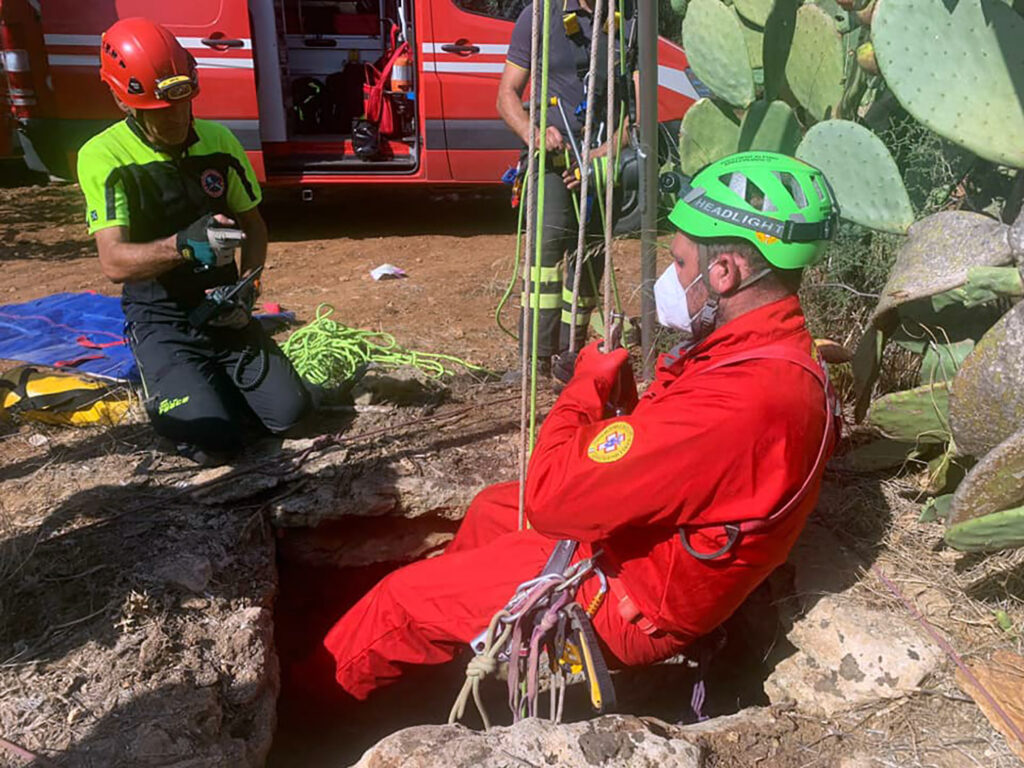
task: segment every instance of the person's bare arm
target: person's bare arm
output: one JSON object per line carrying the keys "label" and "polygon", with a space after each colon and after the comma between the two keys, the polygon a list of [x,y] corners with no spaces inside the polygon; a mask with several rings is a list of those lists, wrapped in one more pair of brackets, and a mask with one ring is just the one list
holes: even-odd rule
{"label": "person's bare arm", "polygon": [[234,214],[237,223],[246,235],[241,248],[240,273],[243,277],[265,263],[268,243],[268,231],[264,220],[257,207],[241,213]]}
{"label": "person's bare arm", "polygon": [[[522,96],[529,81],[530,72],[506,60],[499,86],[496,106],[498,113],[507,125],[520,137],[524,144],[529,145],[529,133],[530,129],[529,112],[522,107]],[[546,149],[550,152],[562,150],[565,146],[564,138],[556,126],[548,126],[546,132]]]}
{"label": "person's bare arm", "polygon": [[176,237],[173,235],[167,238],[146,243],[133,243],[127,241],[127,227],[109,227],[97,231],[94,235],[98,250],[101,269],[106,277],[114,283],[134,282],[154,278],[181,264],[185,258],[176,250]]}
{"label": "person's bare arm", "polygon": [[[115,283],[135,282],[154,278],[174,268],[187,260],[178,248],[178,234],[145,243],[134,243],[127,240],[128,232],[126,227],[117,226],[98,230],[94,235],[98,250],[101,269],[106,277]],[[235,221],[218,213],[212,220],[224,227],[235,227]],[[263,243],[262,250],[257,249],[261,259],[265,257],[266,245],[266,231],[263,225]],[[210,266],[217,266],[211,261],[199,259]],[[222,264],[221,256],[217,256],[217,264]],[[226,253],[222,258],[228,258],[230,254]],[[214,255],[210,254],[209,259],[213,259]]]}

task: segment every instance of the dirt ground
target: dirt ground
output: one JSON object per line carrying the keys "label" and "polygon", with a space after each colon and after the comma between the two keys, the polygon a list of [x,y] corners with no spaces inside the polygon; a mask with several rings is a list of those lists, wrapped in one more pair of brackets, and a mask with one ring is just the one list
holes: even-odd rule
{"label": "dirt ground", "polygon": [[[322,749],[310,748],[325,722],[310,715],[310,701],[321,704],[307,682],[310,639],[388,568],[388,564],[341,571],[280,560],[281,533],[268,524],[268,508],[328,480],[284,478],[249,499],[229,504],[197,503],[189,493],[197,473],[182,460],[162,454],[138,413],[116,429],[75,431],[36,425],[0,425],[0,736],[58,765],[254,765],[268,754],[270,766],[345,764],[389,730],[417,722],[442,720],[459,680],[430,673],[361,710],[323,704],[329,725]],[[266,209],[272,239],[263,296],[308,321],[323,302],[347,325],[388,331],[409,348],[453,354],[501,371],[516,364],[516,347],[494,324],[493,311],[512,274],[514,217],[503,199],[405,195],[341,196],[307,205],[276,201]],[[917,522],[916,475],[856,477],[830,470],[818,519],[858,555],[860,567],[843,576],[855,599],[907,613],[868,570],[873,563],[883,568],[965,658],[986,658],[997,649],[1024,650],[1024,551],[980,559],[943,549],[939,528]],[[991,766],[1007,768],[1017,762],[973,702],[955,684],[951,662],[919,688],[836,719],[812,718],[781,706],[771,728],[708,738],[712,766]],[[514,477],[517,410],[507,389],[460,380],[443,406],[325,417],[320,428],[378,435],[370,446],[347,448],[346,463],[365,469],[395,457],[415,463],[435,460],[453,477]],[[79,192],[72,186],[0,188],[0,304],[68,290],[117,291],[103,278],[83,226]],[[761,685],[771,666],[739,645],[712,688],[712,711],[721,715],[766,702]],[[685,681],[685,674],[658,669],[654,679],[640,672],[621,686],[629,710],[671,722],[680,718],[679,699],[663,692]],[[629,311],[637,310],[637,243],[618,244],[616,273]],[[407,270],[405,280],[373,282],[368,271],[385,262]],[[447,415],[428,430],[405,429],[412,419]],[[12,751],[0,749],[0,766],[27,764]],[[1016,630],[1001,630],[994,612],[1005,610]],[[306,627],[305,635],[281,631],[281,625]],[[177,705],[187,716],[165,719]],[[478,404],[471,415],[458,414],[466,404]],[[254,455],[250,466],[264,467],[265,457]]]}

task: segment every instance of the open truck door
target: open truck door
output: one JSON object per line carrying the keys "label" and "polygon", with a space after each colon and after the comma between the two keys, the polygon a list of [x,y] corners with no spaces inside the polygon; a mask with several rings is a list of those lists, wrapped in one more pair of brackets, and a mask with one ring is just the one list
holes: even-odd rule
{"label": "open truck door", "polygon": [[151,0],[106,0],[84,3],[74,0],[48,0],[42,6],[42,27],[47,59],[39,64],[47,68],[52,98],[51,108],[22,122],[22,127],[41,157],[51,157],[57,152],[66,156],[63,168],[54,168],[52,160],[46,163],[52,172],[67,176],[74,167],[74,157],[83,142],[122,116],[98,74],[101,33],[120,18],[144,16],[166,26],[197,61],[201,90],[193,105],[196,116],[224,123],[241,141],[259,175],[263,176],[253,52],[248,3],[244,0],[181,0],[174,2]]}
{"label": "open truck door", "polygon": [[427,141],[433,147],[443,143],[447,150],[452,177],[462,182],[495,184],[508,167],[516,164],[522,143],[498,115],[496,107],[497,91],[515,21],[526,2],[522,0],[432,0],[432,39],[422,41],[423,70],[437,73],[441,90],[441,120],[428,120],[426,125]]}

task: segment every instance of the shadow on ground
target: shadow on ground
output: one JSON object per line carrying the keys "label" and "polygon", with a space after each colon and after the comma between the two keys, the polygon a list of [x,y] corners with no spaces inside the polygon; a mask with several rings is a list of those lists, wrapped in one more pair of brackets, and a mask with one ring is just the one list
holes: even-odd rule
{"label": "shadow on ground", "polygon": [[495,234],[511,234],[515,231],[516,215],[509,203],[509,196],[505,187],[493,192],[446,192],[410,191],[380,188],[368,188],[357,191],[317,192],[314,203],[295,202],[294,197],[273,196],[263,205],[262,211],[268,223],[272,241],[297,241],[338,238],[359,239],[389,237],[442,235],[460,237]]}

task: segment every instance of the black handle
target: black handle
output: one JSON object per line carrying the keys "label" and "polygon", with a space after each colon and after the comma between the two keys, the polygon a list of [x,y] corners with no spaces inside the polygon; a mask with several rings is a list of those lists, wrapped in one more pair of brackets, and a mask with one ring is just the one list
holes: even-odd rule
{"label": "black handle", "polygon": [[203,45],[213,48],[240,48],[244,47],[244,40],[240,39],[222,38],[214,38],[202,38],[201,41]]}
{"label": "black handle", "polygon": [[475,54],[480,52],[480,48],[477,46],[469,44],[443,44],[441,47],[442,51],[450,53],[463,54]]}
{"label": "black handle", "polygon": [[304,39],[303,44],[308,47],[337,47],[338,44],[336,40],[329,38],[316,37],[314,38],[308,38]]}

